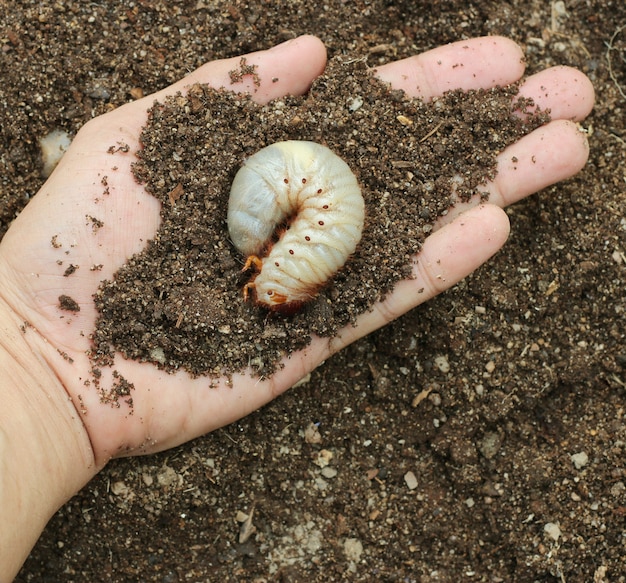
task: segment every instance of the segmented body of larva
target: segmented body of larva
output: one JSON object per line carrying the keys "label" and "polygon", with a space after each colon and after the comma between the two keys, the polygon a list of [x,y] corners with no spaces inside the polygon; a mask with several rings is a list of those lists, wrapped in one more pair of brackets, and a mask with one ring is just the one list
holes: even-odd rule
{"label": "segmented body of larva", "polygon": [[329,149],[317,143],[306,141],[284,141],[267,146],[246,160],[236,175],[231,188],[228,209],[228,230],[235,247],[247,256],[244,271],[254,266],[258,271],[244,288],[244,296],[252,295],[259,304],[282,313],[293,313],[304,303],[314,297],[317,291],[340,269],[355,250],[361,237],[364,220],[364,201],[356,178],[346,163]]}

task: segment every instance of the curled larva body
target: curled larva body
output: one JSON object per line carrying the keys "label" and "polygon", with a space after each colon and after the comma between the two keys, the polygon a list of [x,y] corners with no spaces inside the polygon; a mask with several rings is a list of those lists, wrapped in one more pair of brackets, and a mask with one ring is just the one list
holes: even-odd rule
{"label": "curled larva body", "polygon": [[[360,241],[364,220],[364,201],[356,178],[346,163],[329,149],[317,143],[306,141],[284,141],[267,146],[246,160],[236,175],[231,188],[228,210],[228,230],[235,247],[248,257],[245,269],[255,265],[258,272],[246,286],[244,294],[252,293],[259,304],[281,312],[291,312],[310,299],[345,263]],[[273,243],[277,229],[281,231],[278,240]]]}

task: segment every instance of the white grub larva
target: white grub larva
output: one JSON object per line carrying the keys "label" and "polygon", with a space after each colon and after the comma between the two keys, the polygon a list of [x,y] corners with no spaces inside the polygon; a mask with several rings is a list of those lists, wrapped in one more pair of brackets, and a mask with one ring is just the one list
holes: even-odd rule
{"label": "white grub larva", "polygon": [[275,143],[262,149],[246,160],[236,175],[231,188],[228,209],[228,227],[230,236],[236,248],[248,257],[243,270],[255,267],[257,272],[244,289],[244,297],[252,296],[258,304],[285,314],[294,313],[306,302],[314,297],[318,290],[340,269],[355,250],[361,236],[364,220],[364,202],[358,182],[348,165],[328,148],[310,141],[285,141]]}

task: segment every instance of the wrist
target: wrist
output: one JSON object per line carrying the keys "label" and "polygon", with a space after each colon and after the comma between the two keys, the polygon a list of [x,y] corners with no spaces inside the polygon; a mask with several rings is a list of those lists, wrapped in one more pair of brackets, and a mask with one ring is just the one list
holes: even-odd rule
{"label": "wrist", "polygon": [[0,303],[0,509],[0,581],[12,580],[48,521],[57,509],[92,478],[97,471],[87,433],[79,416],[61,383],[43,357],[44,352],[49,349],[33,329],[28,328],[6,304]]}

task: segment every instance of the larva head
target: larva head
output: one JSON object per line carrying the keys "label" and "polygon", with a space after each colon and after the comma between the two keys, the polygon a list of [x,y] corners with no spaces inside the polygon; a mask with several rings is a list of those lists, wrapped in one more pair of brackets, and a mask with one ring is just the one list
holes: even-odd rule
{"label": "larva head", "polygon": [[261,273],[245,286],[245,296],[252,296],[256,304],[284,315],[292,315],[300,310],[304,304],[314,297],[318,289],[318,286],[309,290],[304,291],[300,290],[296,292],[281,284],[275,280],[267,280]]}

